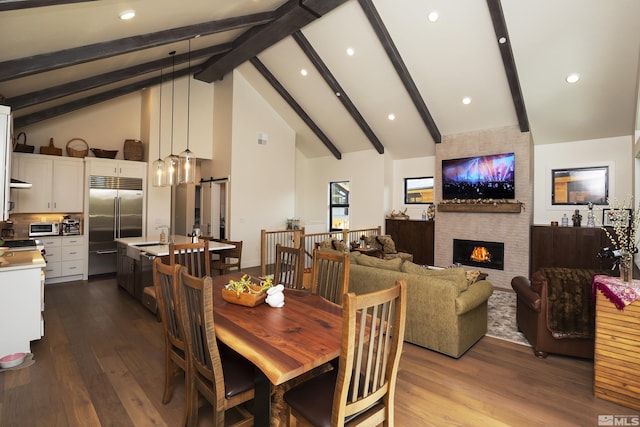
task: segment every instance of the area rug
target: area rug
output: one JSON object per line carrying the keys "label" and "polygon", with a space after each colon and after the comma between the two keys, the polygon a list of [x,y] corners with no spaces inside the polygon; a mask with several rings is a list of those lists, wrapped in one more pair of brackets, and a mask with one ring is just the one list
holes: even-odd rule
{"label": "area rug", "polygon": [[526,346],[530,346],[524,335],[517,330],[516,315],[516,294],[512,292],[501,291],[495,289],[488,301],[488,330],[486,335],[492,337]]}

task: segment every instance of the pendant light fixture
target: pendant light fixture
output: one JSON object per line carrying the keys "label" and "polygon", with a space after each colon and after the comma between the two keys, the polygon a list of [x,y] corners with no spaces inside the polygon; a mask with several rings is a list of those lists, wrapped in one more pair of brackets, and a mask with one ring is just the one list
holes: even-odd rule
{"label": "pendant light fixture", "polygon": [[158,159],[153,162],[152,171],[153,169],[153,178],[152,185],[155,187],[161,187],[166,185],[165,180],[165,166],[164,162],[161,157],[161,139],[162,117],[162,96],[163,76],[163,72],[162,67],[160,71],[160,75],[159,104],[159,115],[158,120],[159,124],[158,129]]}
{"label": "pendant light fixture", "polygon": [[178,184],[178,176],[179,158],[173,152],[174,117],[175,80],[175,51],[168,53],[173,57],[172,72],[172,101],[171,124],[171,152],[164,160],[165,167],[164,171],[165,179],[165,184],[169,186],[173,186]]}
{"label": "pendant light fixture", "polygon": [[191,39],[189,39],[188,52],[188,68],[189,72],[187,74],[188,81],[187,112],[187,123],[186,146],[186,150],[180,153],[179,158],[179,183],[182,184],[186,183],[191,184],[195,182],[196,160],[194,153],[189,150],[190,120],[190,88],[191,84],[190,63],[191,43]]}

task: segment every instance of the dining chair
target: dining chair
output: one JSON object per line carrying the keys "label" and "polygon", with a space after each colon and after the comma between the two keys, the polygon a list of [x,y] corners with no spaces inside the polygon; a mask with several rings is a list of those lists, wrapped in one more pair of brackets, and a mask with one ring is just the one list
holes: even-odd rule
{"label": "dining chair", "polygon": [[180,274],[180,284],[179,288],[182,319],[185,326],[185,340],[187,344],[187,355],[190,374],[187,381],[187,418],[189,427],[197,425],[199,398],[203,397],[213,406],[214,424],[220,427],[225,426],[225,411],[235,407],[242,416],[241,420],[232,425],[236,427],[253,425],[253,416],[242,404],[254,399],[254,366],[229,348],[219,349],[215,329],[213,309],[213,286],[211,276],[199,278],[189,274],[183,267]]}
{"label": "dining chair", "polygon": [[[178,291],[179,273],[181,266],[177,264],[169,265],[162,263],[161,258],[155,258],[153,265],[153,279],[159,315],[162,323],[165,340],[165,383],[162,403],[166,404],[171,401],[173,393],[173,385],[175,378],[184,372],[186,381],[188,377],[188,364],[185,357],[186,351],[182,321],[179,311],[179,296]],[[186,425],[187,414],[185,406],[183,425]]]}
{"label": "dining chair", "polygon": [[348,253],[342,253],[323,251],[315,249],[313,253],[312,269],[311,292],[320,296],[334,303],[341,305],[343,296],[348,290],[350,262],[350,258]]}
{"label": "dining chair", "polygon": [[189,274],[199,277],[211,276],[211,255],[209,249],[209,240],[202,240],[197,243],[173,244],[169,244],[169,260],[170,264],[179,264],[187,268]]}
{"label": "dining chair", "polygon": [[[403,343],[406,317],[406,280],[398,280],[394,287],[366,294],[347,293],[343,306],[342,342],[338,368],[316,377],[286,392],[283,397],[289,408],[287,424],[301,426],[355,426],[394,425],[394,399],[398,367]],[[296,424],[292,424],[295,417]]]}
{"label": "dining chair", "polygon": [[235,267],[238,271],[241,269],[241,262],[243,241],[235,241],[220,239],[214,241],[235,245],[235,248],[218,251],[219,259],[213,260],[211,269],[218,270],[221,275]]}
{"label": "dining chair", "polygon": [[285,246],[276,243],[274,277],[273,284],[282,284],[287,288],[302,289],[304,252],[304,247],[301,246],[297,248]]}

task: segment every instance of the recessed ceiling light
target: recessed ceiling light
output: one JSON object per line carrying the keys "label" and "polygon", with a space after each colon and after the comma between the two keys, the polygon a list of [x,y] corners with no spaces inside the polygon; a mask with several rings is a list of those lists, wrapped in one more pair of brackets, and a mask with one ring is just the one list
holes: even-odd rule
{"label": "recessed ceiling light", "polygon": [[469,96],[462,98],[462,103],[466,105],[470,104],[472,100],[471,97],[467,97]]}
{"label": "recessed ceiling light", "polygon": [[503,36],[499,38],[498,41],[501,44],[505,44],[507,40],[507,38]]}
{"label": "recessed ceiling light", "polygon": [[348,56],[353,56],[355,52],[353,48],[347,48],[346,52]]}
{"label": "recessed ceiling light", "polygon": [[389,114],[388,115],[388,119],[392,121],[395,120],[396,116],[395,118],[395,114],[391,113]]}
{"label": "recessed ceiling light", "polygon": [[128,11],[121,12],[119,15],[119,16],[121,20],[129,20],[136,16],[135,15],[135,10],[126,10]]}
{"label": "recessed ceiling light", "polygon": [[571,73],[566,77],[566,81],[571,84],[574,83],[578,82],[580,78],[580,74],[576,73]]}
{"label": "recessed ceiling light", "polygon": [[427,18],[429,22],[433,22],[432,23],[436,22],[439,18],[439,14],[438,12],[434,10],[429,13]]}
{"label": "recessed ceiling light", "polygon": [[303,69],[300,70],[301,75],[303,76],[307,76],[308,72],[307,70],[303,68]]}
{"label": "recessed ceiling light", "polygon": [[339,92],[337,92],[335,93],[337,97],[340,97],[341,95],[341,93]]}

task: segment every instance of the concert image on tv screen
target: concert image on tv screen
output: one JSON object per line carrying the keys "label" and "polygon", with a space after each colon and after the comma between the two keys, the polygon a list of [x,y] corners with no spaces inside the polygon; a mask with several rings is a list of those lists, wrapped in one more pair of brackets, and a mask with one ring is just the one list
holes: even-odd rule
{"label": "concert image on tv screen", "polygon": [[514,175],[515,159],[514,152],[501,154],[442,160],[442,173],[443,199],[515,199],[515,180]]}

